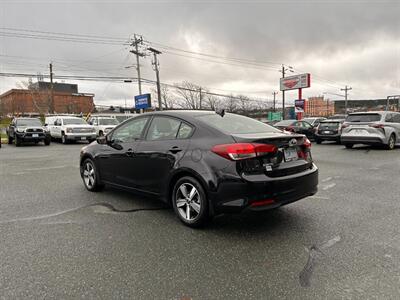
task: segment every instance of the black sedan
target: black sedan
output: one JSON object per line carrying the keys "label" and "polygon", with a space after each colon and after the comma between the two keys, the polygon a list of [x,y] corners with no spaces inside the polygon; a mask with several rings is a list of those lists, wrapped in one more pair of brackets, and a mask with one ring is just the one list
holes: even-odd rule
{"label": "black sedan", "polygon": [[115,128],[108,134],[82,149],[80,160],[80,171],[85,187],[90,191],[98,191],[106,184],[155,196],[172,205],[176,214],[184,224],[195,227],[203,224],[212,216],[223,213],[250,210],[261,210],[275,208],[317,193],[318,171],[312,160],[309,140],[303,135],[286,133],[256,120],[235,114],[227,114],[208,111],[165,111],[144,114],[126,121]]}
{"label": "black sedan", "polygon": [[309,123],[305,121],[291,120],[282,120],[274,125],[274,127],[279,128],[277,129],[285,130],[290,132],[302,134],[306,135],[309,139],[314,139],[315,137],[315,128]]}

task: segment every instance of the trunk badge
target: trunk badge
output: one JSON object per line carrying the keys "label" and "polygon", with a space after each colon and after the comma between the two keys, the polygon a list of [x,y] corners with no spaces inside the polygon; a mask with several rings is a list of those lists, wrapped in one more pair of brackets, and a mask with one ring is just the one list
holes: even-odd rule
{"label": "trunk badge", "polygon": [[293,146],[297,145],[297,140],[294,138],[289,141],[289,146]]}

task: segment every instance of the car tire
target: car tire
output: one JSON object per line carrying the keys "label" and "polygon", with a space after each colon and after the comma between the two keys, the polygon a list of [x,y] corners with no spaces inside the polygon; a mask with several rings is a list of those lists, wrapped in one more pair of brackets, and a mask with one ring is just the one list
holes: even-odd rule
{"label": "car tire", "polygon": [[193,177],[186,176],[181,178],[175,183],[172,194],[172,204],[176,215],[182,223],[190,227],[198,228],[206,224],[209,219],[209,208],[207,196],[201,184]]}
{"label": "car tire", "polygon": [[345,143],[345,147],[348,149],[352,149],[353,148],[353,144],[351,144],[347,143],[346,145]]}
{"label": "car tire", "polygon": [[316,139],[316,143],[319,144],[323,143],[322,142],[322,140],[318,139]]}
{"label": "car tire", "polygon": [[394,134],[391,134],[390,138],[389,136],[388,144],[386,145],[386,149],[389,150],[393,150],[395,148],[396,142],[396,138]]}
{"label": "car tire", "polygon": [[12,137],[8,137],[8,143],[9,145],[13,144],[13,138]]}
{"label": "car tire", "polygon": [[336,144],[340,145],[341,143],[341,139],[339,137],[336,141]]}
{"label": "car tire", "polygon": [[88,159],[84,160],[81,167],[81,176],[85,187],[88,191],[95,192],[100,191],[104,186],[100,181],[98,173],[97,168],[93,160],[88,158]]}
{"label": "car tire", "polygon": [[21,146],[21,140],[20,137],[19,139],[17,135],[15,138],[15,143],[16,147],[17,147]]}
{"label": "car tire", "polygon": [[44,143],[47,147],[48,146],[51,144],[51,138],[45,138]]}
{"label": "car tire", "polygon": [[61,143],[63,144],[67,144],[68,142],[66,137],[64,133],[64,131],[61,136]]}

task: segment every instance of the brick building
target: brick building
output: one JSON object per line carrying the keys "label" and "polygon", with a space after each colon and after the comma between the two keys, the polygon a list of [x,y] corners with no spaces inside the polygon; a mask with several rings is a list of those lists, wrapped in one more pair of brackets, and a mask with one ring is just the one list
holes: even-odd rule
{"label": "brick building", "polygon": [[334,102],[324,98],[323,96],[318,96],[316,97],[309,97],[306,102],[305,105],[305,113],[304,111],[305,116],[325,117],[330,116],[334,114]]}
{"label": "brick building", "polygon": [[50,90],[46,89],[12,89],[0,95],[0,115],[11,115],[34,114],[34,115],[51,113],[52,111],[55,113],[87,113],[91,112],[94,106],[93,100],[94,94],[89,94],[75,93],[59,91],[54,90],[53,95],[54,101],[52,104]]}

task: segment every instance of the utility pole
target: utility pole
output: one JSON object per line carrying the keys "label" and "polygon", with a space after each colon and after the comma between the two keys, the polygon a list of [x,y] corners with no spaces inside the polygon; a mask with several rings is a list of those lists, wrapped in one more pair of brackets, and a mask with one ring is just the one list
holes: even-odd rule
{"label": "utility pole", "polygon": [[273,109],[275,113],[276,111],[276,95],[279,93],[274,91],[272,94],[273,94]]}
{"label": "utility pole", "polygon": [[161,52],[151,47],[149,47],[148,50],[152,52],[154,56],[154,60],[152,64],[154,65],[154,69],[156,73],[157,88],[158,102],[160,112],[162,110],[163,110],[162,106],[161,91],[159,73],[159,64],[157,59],[157,55],[160,54],[161,54]]}
{"label": "utility pole", "polygon": [[[143,94],[142,93],[141,84],[141,77],[140,70],[139,57],[143,57],[146,55],[143,53],[139,52],[139,50],[138,46],[143,43],[143,39],[141,35],[139,39],[135,33],[134,35],[134,41],[132,41],[131,46],[136,48],[134,50],[130,50],[130,52],[136,55],[136,66],[138,79],[138,83],[139,95]],[[143,111],[141,108],[140,113],[143,113]]]}
{"label": "utility pole", "polygon": [[341,91],[345,91],[345,114],[347,114],[348,108],[348,91],[351,90],[352,90],[352,88],[347,86],[347,84],[344,89],[341,89]]}
{"label": "utility pole", "polygon": [[54,112],[54,96],[53,79],[53,68],[52,63],[49,64],[50,74],[50,94],[51,92],[50,98],[50,102],[49,109],[51,114],[55,113]]}

